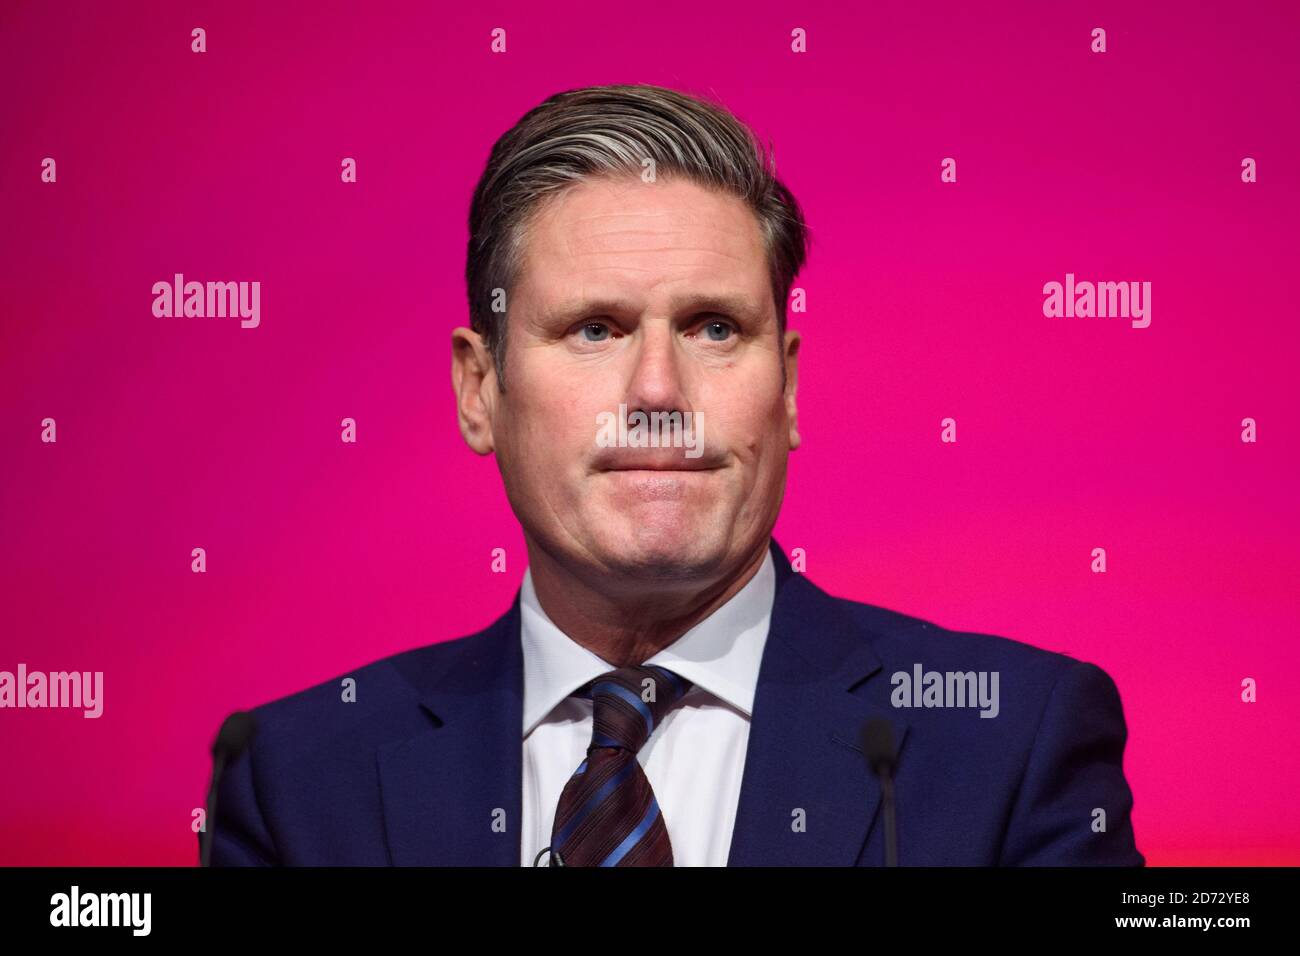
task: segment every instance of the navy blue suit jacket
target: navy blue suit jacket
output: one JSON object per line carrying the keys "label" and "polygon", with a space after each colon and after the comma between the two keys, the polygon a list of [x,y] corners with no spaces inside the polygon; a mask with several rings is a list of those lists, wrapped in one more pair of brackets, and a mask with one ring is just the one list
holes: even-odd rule
{"label": "navy blue suit jacket", "polygon": [[[1130,822],[1132,796],[1121,767],[1127,731],[1116,686],[1099,667],[997,636],[954,632],[894,611],[830,596],[792,567],[774,540],[777,590],[756,693],[728,865],[882,865],[884,851],[880,785],[867,769],[858,737],[866,719],[886,717],[895,728],[898,857],[901,865],[1143,865]],[[520,865],[523,667],[518,595],[506,615],[478,634],[397,654],[254,710],[258,727],[250,748],[226,769],[220,787],[213,837],[212,865]],[[999,672],[999,714],[982,719],[977,708],[897,707],[892,701],[894,672],[912,673],[919,662],[927,672]],[[342,702],[341,677],[356,678],[356,702]]]}

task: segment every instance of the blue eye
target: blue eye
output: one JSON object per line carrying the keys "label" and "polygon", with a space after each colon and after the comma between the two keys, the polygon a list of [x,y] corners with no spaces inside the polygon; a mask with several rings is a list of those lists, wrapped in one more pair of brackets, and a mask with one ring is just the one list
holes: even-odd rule
{"label": "blue eye", "polygon": [[[725,341],[729,334],[732,330],[729,324],[722,322],[712,322],[705,325],[710,341]],[[711,333],[715,330],[720,330],[725,334],[721,337],[715,336]]]}
{"label": "blue eye", "polygon": [[[603,341],[608,337],[609,330],[607,326],[601,323],[588,323],[582,327],[585,340],[590,342]],[[594,329],[605,334],[593,338],[588,337],[584,334],[588,331]]]}

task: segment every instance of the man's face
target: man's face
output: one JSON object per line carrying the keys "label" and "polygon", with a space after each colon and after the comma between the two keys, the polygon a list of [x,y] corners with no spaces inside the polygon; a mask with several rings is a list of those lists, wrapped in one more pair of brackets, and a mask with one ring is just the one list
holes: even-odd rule
{"label": "man's face", "polygon": [[[758,221],[741,200],[681,180],[645,183],[635,178],[594,180],[572,187],[541,207],[524,235],[521,268],[507,305],[509,326],[504,395],[485,387],[491,440],[511,505],[529,537],[560,563],[576,571],[657,580],[706,581],[723,577],[765,545],[782,501],[788,452],[799,444],[795,415],[797,333],[778,341],[777,319]],[[695,429],[679,447],[601,447],[599,423],[619,416],[623,404],[628,419],[635,411],[692,413]],[[783,392],[781,367],[788,357],[788,383]]]}

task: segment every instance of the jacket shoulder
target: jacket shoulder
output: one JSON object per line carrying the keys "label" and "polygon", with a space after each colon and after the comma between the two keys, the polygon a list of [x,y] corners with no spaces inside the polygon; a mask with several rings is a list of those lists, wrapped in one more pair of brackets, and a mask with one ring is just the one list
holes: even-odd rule
{"label": "jacket shoulder", "polygon": [[825,613],[813,614],[822,630],[829,626],[840,636],[825,639],[835,657],[853,653],[865,643],[885,672],[887,689],[898,674],[915,675],[918,665],[922,673],[954,674],[985,673],[998,678],[1006,706],[1010,707],[1017,721],[1036,725],[1056,686],[1070,682],[1082,682],[1107,697],[1119,697],[1114,682],[1102,668],[1062,651],[1048,650],[1015,638],[986,632],[945,627],[933,620],[861,601],[832,596],[805,580],[817,594],[817,605],[801,600],[802,609],[822,608]]}
{"label": "jacket shoulder", "polygon": [[477,633],[402,651],[357,667],[303,689],[252,708],[256,731],[251,745],[265,757],[290,749],[300,757],[308,757],[313,750],[366,749],[426,728],[429,719],[418,706],[425,692],[439,684],[440,676],[461,661],[473,656],[488,638],[491,628]]}
{"label": "jacket shoulder", "polygon": [[922,663],[936,670],[1001,670],[1042,677],[1052,682],[1066,671],[1079,666],[1094,667],[1066,652],[1048,650],[1019,639],[997,634],[946,627],[934,621],[899,611],[854,600],[831,597],[862,639],[869,641],[883,663]]}

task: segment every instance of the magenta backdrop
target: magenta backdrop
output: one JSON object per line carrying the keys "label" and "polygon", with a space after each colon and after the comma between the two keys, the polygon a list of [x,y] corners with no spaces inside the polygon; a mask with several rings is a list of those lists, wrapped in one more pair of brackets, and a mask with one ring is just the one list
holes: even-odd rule
{"label": "magenta backdrop", "polygon": [[[462,277],[469,196],[494,138],[549,93],[602,82],[654,82],[719,99],[776,146],[779,169],[804,206],[815,242],[799,286],[807,290],[799,396],[804,446],[795,453],[777,540],[808,551],[808,575],[832,593],[905,611],[950,627],[1002,634],[1098,663],[1117,680],[1125,704],[1137,842],[1151,864],[1300,864],[1297,433],[1297,66],[1296,4],[1011,3],[997,15],[962,4],[603,3],[567,5],[472,3],[456,12],[430,4],[38,3],[0,5],[0,309],[0,670],[103,670],[104,716],[56,710],[0,710],[0,864],[191,864],[196,853],[190,813],[204,801],[210,740],[224,714],[304,688],[386,654],[480,630],[509,605],[527,561],[493,461],[474,456],[458,437],[449,378],[451,328],[468,323]],[[197,280],[260,280],[262,323],[153,317],[151,285],[178,272]],[[1042,285],[1069,272],[1082,279],[1151,281],[1152,322],[1044,317]],[[492,548],[508,549],[508,574],[490,573]],[[940,419],[957,419],[958,443],[940,443]],[[341,158],[357,158],[358,182],[341,183]],[[357,444],[339,441],[342,418],[358,420]],[[1107,28],[1108,52],[1090,52],[1090,30]],[[1092,548],[1107,548],[1108,573],[1090,571]],[[191,28],[207,29],[207,53],[191,53]],[[507,29],[507,53],[489,51],[492,28]],[[193,547],[207,549],[208,573],[191,573]],[[957,159],[958,182],[939,182],[944,157]],[[790,51],[793,28],[807,29],[807,53]],[[1258,442],[1240,441],[1244,417],[1258,421]],[[1258,183],[1242,182],[1243,158],[1258,161]],[[57,420],[58,443],[40,441],[45,417]],[[57,182],[41,182],[43,158],[57,160]],[[1240,700],[1245,677],[1257,681],[1258,702]]]}

